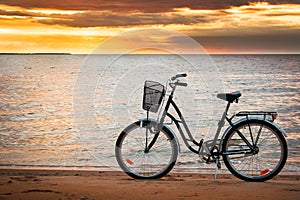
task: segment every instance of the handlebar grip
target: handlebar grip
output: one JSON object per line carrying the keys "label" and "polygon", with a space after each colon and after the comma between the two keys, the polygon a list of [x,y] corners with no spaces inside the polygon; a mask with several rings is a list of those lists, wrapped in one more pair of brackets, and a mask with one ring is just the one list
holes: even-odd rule
{"label": "handlebar grip", "polygon": [[178,74],[172,77],[171,80],[175,80],[176,78],[185,77],[188,75],[185,73],[181,73],[183,74]]}
{"label": "handlebar grip", "polygon": [[181,82],[177,82],[176,84],[175,82],[175,85],[180,86],[187,87],[188,84],[186,83]]}
{"label": "handlebar grip", "polygon": [[185,73],[180,74],[176,75],[178,78],[181,77],[187,77],[187,74]]}

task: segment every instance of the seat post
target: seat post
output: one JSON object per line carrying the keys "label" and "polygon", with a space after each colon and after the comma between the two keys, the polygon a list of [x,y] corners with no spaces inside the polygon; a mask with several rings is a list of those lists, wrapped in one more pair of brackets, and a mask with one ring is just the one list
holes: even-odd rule
{"label": "seat post", "polygon": [[224,118],[226,116],[228,111],[230,107],[231,102],[228,102],[224,112]]}
{"label": "seat post", "polygon": [[214,141],[209,148],[211,150],[212,150],[216,143],[218,139],[222,128],[225,124],[225,121],[227,114],[228,111],[231,103],[229,102],[228,102],[224,112],[219,122],[218,123],[218,127],[213,141]]}
{"label": "seat post", "polygon": [[218,131],[221,127],[223,127],[224,126],[226,117],[227,115],[227,113],[229,109],[231,103],[229,102],[228,102],[224,112],[220,121],[219,122],[218,126],[219,125]]}

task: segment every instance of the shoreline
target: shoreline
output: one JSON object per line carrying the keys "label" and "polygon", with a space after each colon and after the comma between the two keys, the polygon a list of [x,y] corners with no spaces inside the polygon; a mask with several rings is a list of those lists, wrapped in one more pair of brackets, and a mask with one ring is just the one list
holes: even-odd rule
{"label": "shoreline", "polygon": [[247,182],[240,180],[229,174],[218,174],[216,181],[211,174],[179,173],[172,173],[160,179],[148,180],[136,180],[131,178],[121,171],[98,171],[76,170],[53,170],[13,169],[0,169],[0,199],[78,199],[82,200],[103,199],[186,199],[251,199],[285,199],[294,200],[299,199],[300,195],[300,174],[288,175],[280,174],[274,178],[268,181],[260,183],[254,182]]}
{"label": "shoreline", "polygon": [[[27,172],[33,171],[31,172],[37,173],[41,171],[47,171],[51,174],[53,173],[50,173],[54,171],[63,172],[83,172],[87,173],[100,172],[106,173],[104,172],[113,173],[121,173],[125,174],[119,167],[119,166],[112,167],[104,166],[95,166],[97,167],[89,166],[73,166],[69,167],[59,166],[52,167],[38,166],[0,166],[0,174],[1,176],[1,171],[7,171],[5,172],[14,171],[20,171],[24,172],[29,171]],[[215,173],[215,168],[190,168],[178,168],[175,166],[168,174],[185,174],[206,175],[210,174],[213,176]],[[297,171],[289,171],[283,170],[276,176],[299,176],[300,178],[300,173]],[[233,175],[229,172],[227,168],[223,168],[219,170],[218,169],[217,175]]]}

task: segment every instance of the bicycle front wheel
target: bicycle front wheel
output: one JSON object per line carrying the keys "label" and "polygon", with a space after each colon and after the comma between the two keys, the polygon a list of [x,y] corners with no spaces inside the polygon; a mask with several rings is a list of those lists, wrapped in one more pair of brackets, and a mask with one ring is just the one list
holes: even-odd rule
{"label": "bicycle front wheel", "polygon": [[[285,165],[287,157],[287,144],[283,135],[279,129],[270,123],[263,120],[255,119],[243,121],[236,125],[236,130],[231,129],[225,137],[223,141],[222,150],[224,163],[232,174],[241,179],[247,181],[265,181],[271,179],[279,173]],[[239,132],[242,134],[244,138],[238,133]],[[248,144],[244,141],[247,140]]]}
{"label": "bicycle front wheel", "polygon": [[157,127],[157,122],[143,121],[143,124],[139,121],[130,125],[122,131],[117,140],[115,150],[116,158],[119,165],[125,173],[134,178],[140,179],[153,178],[159,178],[167,174],[174,166],[176,162],[178,154],[178,145],[173,134],[165,127],[158,133],[153,130]]}

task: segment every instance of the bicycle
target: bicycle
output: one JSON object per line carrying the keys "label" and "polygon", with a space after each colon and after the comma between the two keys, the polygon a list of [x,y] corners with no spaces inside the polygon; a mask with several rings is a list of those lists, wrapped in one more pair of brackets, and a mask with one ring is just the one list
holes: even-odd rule
{"label": "bicycle", "polygon": [[[277,112],[259,111],[241,111],[228,118],[227,113],[232,103],[237,103],[242,94],[239,92],[216,94],[218,98],[227,101],[227,105],[223,114],[219,121],[217,130],[215,134],[214,139],[206,142],[202,139],[198,142],[194,139],[180,110],[173,100],[175,89],[179,86],[186,87],[187,83],[181,82],[179,78],[188,76],[186,74],[179,74],[170,78],[165,86],[157,82],[151,81],[145,81],[143,100],[143,109],[147,111],[147,117],[139,120],[126,127],[120,134],[116,142],[115,149],[115,154],[118,164],[125,173],[134,178],[139,179],[161,178],[171,171],[176,162],[179,151],[179,143],[176,134],[169,125],[174,122],[185,144],[190,151],[199,155],[207,163],[216,163],[216,170],[221,168],[221,158],[228,169],[233,175],[240,179],[247,181],[255,181],[259,182],[269,180],[278,174],[282,169],[286,163],[288,150],[285,138],[287,136],[285,132],[275,121],[277,117]],[[171,90],[163,110],[161,117],[156,120],[149,117],[149,112],[157,112],[161,106],[162,101],[166,93],[166,89],[169,84]],[[222,128],[225,124],[225,120],[230,125],[224,132],[221,138],[219,138]],[[171,105],[177,114],[177,118],[168,112]],[[171,123],[164,123],[166,117],[170,117]],[[239,120],[231,121],[236,117],[242,117]],[[181,125],[183,125],[184,133]]]}

